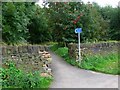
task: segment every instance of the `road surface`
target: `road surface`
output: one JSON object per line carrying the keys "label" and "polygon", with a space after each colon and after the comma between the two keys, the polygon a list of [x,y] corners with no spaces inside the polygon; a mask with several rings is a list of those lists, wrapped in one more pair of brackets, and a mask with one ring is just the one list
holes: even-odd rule
{"label": "road surface", "polygon": [[85,70],[72,66],[64,61],[62,58],[51,52],[49,53],[51,54],[53,61],[52,60],[52,65],[51,67],[53,71],[54,80],[52,84],[51,83],[51,88],[118,88],[118,76],[114,75],[110,75],[106,74],[93,72],[94,71]]}

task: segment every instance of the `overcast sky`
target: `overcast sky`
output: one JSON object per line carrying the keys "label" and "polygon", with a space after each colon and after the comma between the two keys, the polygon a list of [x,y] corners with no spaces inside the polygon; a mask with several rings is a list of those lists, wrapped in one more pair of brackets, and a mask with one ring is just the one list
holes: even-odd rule
{"label": "overcast sky", "polygon": [[[112,5],[110,6],[114,7],[118,6],[118,3],[120,0],[81,0],[85,3],[89,2],[88,1],[92,3],[92,2],[96,2],[101,6]],[[41,4],[43,0],[39,0],[38,4],[41,5]],[[56,1],[58,0],[54,0]]]}
{"label": "overcast sky", "polygon": [[85,1],[85,3],[89,1],[92,2],[96,2],[101,6],[103,6],[110,5],[114,7],[118,6],[118,4],[119,0],[83,0],[84,3]]}

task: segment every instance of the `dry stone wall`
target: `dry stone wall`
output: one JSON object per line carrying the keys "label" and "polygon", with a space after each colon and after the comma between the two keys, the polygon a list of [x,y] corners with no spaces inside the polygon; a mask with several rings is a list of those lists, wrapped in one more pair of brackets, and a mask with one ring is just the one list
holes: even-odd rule
{"label": "dry stone wall", "polygon": [[[105,42],[103,43],[96,43],[92,44],[94,43],[90,44],[82,43],[80,47],[81,47],[81,54],[82,56],[86,55],[90,54],[88,55],[93,54],[98,54],[99,53],[104,54],[108,52],[119,52],[120,44],[120,42]],[[68,46],[68,52],[70,57],[76,59],[77,61],[78,57],[78,44],[74,43],[70,43]]]}
{"label": "dry stone wall", "polygon": [[25,72],[29,72],[40,71],[42,73],[46,73],[51,74],[51,70],[50,65],[52,60],[51,55],[47,52],[48,48],[45,46],[36,45],[32,45],[30,46],[2,46],[2,66],[5,67],[6,67],[6,63],[5,65],[4,63],[11,61],[15,63],[16,67],[21,69],[25,71]]}

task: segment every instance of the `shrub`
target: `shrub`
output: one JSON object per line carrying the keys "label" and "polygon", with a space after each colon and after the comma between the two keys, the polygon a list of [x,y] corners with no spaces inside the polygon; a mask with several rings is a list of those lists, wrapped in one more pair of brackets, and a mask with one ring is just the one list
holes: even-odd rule
{"label": "shrub", "polygon": [[0,71],[3,73],[1,74],[0,74],[2,78],[2,87],[5,88],[27,88],[25,89],[34,88],[48,88],[48,85],[49,87],[51,80],[52,82],[52,78],[48,77],[40,77],[40,73],[37,71],[36,71],[33,73],[26,73],[20,70],[15,67],[14,63],[9,63],[8,66],[9,64],[9,68],[1,68]]}

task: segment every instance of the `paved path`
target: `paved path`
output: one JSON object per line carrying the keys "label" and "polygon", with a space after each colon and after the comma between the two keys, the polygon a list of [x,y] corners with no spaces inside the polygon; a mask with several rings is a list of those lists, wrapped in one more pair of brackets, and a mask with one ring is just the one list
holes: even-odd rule
{"label": "paved path", "polygon": [[54,80],[51,86],[51,88],[118,88],[118,76],[111,75],[99,73],[97,73],[85,70],[80,69],[76,67],[74,67],[65,62],[63,59],[51,52],[50,52],[52,56],[53,61],[52,62],[53,76],[54,74]]}

